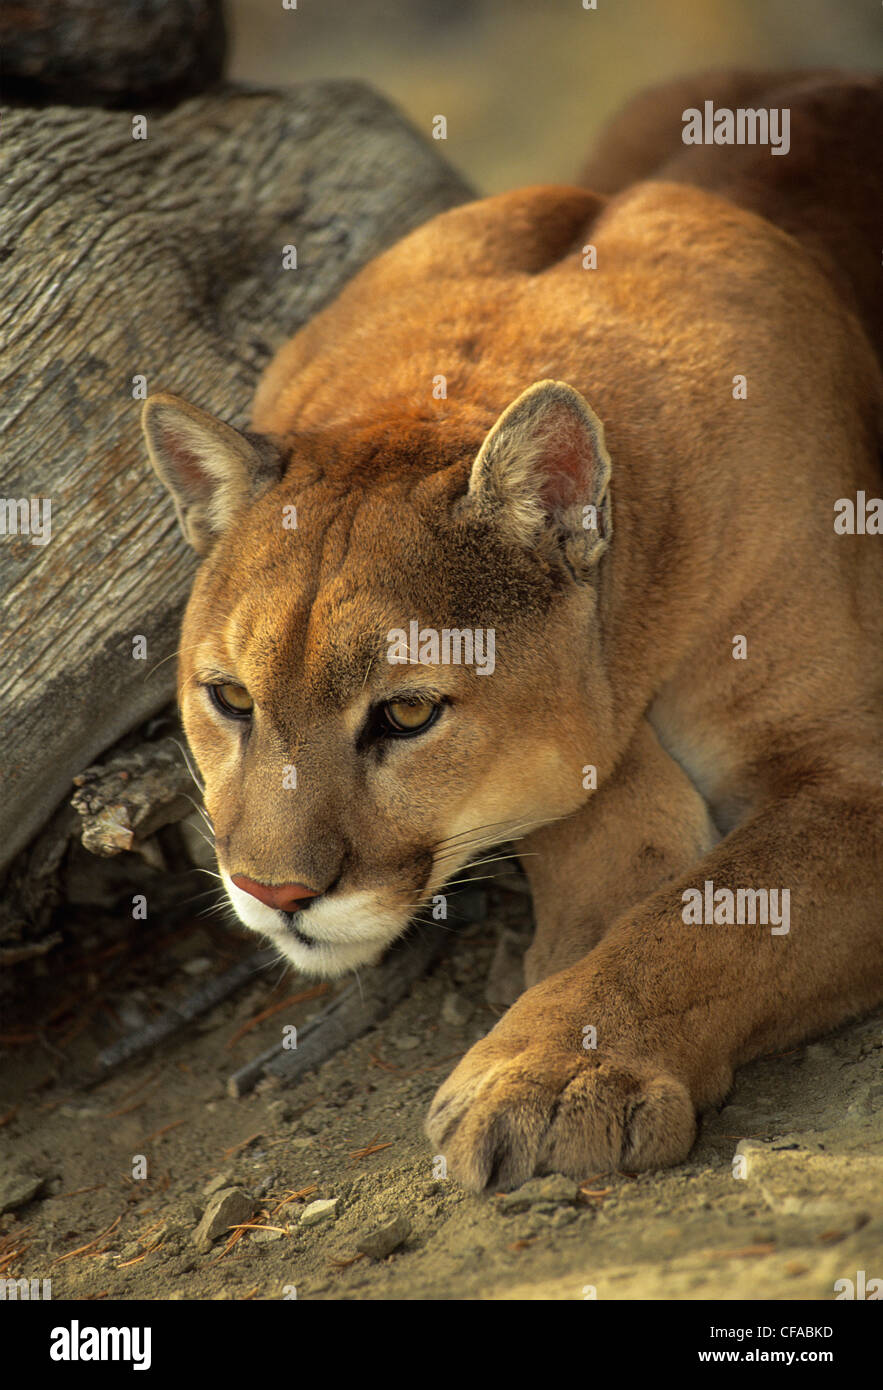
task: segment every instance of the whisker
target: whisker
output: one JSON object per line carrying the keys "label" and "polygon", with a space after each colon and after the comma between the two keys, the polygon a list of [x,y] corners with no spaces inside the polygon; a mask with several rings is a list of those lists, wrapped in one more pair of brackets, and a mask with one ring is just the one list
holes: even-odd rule
{"label": "whisker", "polygon": [[[482,835],[477,835],[473,840],[469,841],[469,845],[483,843],[486,848],[495,843],[505,843],[520,837],[531,830],[540,828],[539,823],[531,819],[518,822],[500,822],[495,824],[507,826],[506,832],[490,839]],[[449,844],[443,853],[448,854],[461,852],[468,845],[458,844]],[[440,841],[439,846],[445,845],[445,841]]]}
{"label": "whisker", "polygon": [[210,839],[198,825],[192,825],[191,827],[204,841],[209,848],[215,853],[216,847],[213,839]]}
{"label": "whisker", "polygon": [[190,643],[187,647],[181,646],[170,654],[155,664],[145,675],[143,679],[147,679],[161,666],[178,656],[184,651],[191,651],[202,645],[202,642]]}
{"label": "whisker", "polygon": [[169,739],[174,743],[181,753],[187,768],[191,776],[201,793],[204,793],[204,786],[200,781],[190,761],[187,751],[174,736],[168,735]]}
{"label": "whisker", "polygon": [[173,659],[180,654],[177,649],[169,655],[158,662],[145,674],[144,679],[148,679],[152,674],[168,661]]}
{"label": "whisker", "polygon": [[522,853],[514,852],[510,854],[495,855],[482,859],[469,861],[464,867],[477,867],[496,862],[502,862],[506,860],[519,860],[525,857],[540,857],[537,852],[526,852]]}
{"label": "whisker", "polygon": [[[460,839],[465,836],[475,834],[480,831],[493,828],[497,826],[511,824],[511,818],[498,821],[490,822],[474,826],[448,837],[443,838],[437,842],[435,848]],[[526,825],[531,822],[525,822]]]}
{"label": "whisker", "polygon": [[202,806],[186,793],[181,792],[180,795],[187,799],[201,817],[209,831],[214,836],[213,824]]}
{"label": "whisker", "polygon": [[217,888],[213,887],[185,899],[181,900],[180,906],[185,906],[210,896],[213,896],[215,902],[221,902],[225,900],[227,894],[221,893]]}
{"label": "whisker", "polygon": [[209,905],[198,913],[197,916],[202,917],[206,917],[212,915],[217,915],[224,912],[225,904],[222,900]]}

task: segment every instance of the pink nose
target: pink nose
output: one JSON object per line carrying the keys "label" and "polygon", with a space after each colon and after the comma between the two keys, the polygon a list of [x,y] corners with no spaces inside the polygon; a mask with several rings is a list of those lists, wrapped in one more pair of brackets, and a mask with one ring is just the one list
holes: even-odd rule
{"label": "pink nose", "polygon": [[320,895],[299,882],[280,885],[270,885],[262,884],[240,874],[236,874],[231,876],[233,884],[243,891],[251,895],[269,907],[287,912],[296,912],[307,901]]}

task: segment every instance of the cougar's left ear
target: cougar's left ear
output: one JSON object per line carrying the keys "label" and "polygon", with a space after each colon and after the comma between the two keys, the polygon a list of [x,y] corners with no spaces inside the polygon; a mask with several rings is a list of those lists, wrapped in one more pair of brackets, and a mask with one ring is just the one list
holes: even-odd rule
{"label": "cougar's left ear", "polygon": [[587,577],[609,544],[612,533],[610,491],[611,462],[605,446],[603,424],[577,390],[563,382],[544,380],[529,387],[504,411],[486,437],[472,467],[469,490],[461,505],[461,514],[469,512],[493,524],[514,543],[530,548],[545,548],[551,541],[563,549],[568,565],[578,577]]}
{"label": "cougar's left ear", "polygon": [[150,396],[144,403],[141,420],[152,465],[173,498],[184,537],[201,556],[207,553],[216,539],[228,530],[237,514],[281,478],[285,466],[280,452],[270,441],[259,436],[247,436],[172,394],[161,393]]}

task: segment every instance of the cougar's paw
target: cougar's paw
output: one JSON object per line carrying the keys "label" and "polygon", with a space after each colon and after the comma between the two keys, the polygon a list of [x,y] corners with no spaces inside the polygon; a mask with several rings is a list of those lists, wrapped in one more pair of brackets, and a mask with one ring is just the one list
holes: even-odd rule
{"label": "cougar's paw", "polygon": [[693,1143],[696,1127],[694,1106],[684,1085],[673,1076],[643,1061],[634,1062],[610,1057],[584,1057],[575,1051],[536,1042],[500,1059],[498,1045],[487,1049],[485,1039],[470,1050],[433,1099],[425,1129],[437,1151],[446,1157],[450,1172],[473,1190],[516,1187],[536,1173],[561,1172],[578,1179],[613,1169],[632,1171],[670,1165],[684,1159]]}

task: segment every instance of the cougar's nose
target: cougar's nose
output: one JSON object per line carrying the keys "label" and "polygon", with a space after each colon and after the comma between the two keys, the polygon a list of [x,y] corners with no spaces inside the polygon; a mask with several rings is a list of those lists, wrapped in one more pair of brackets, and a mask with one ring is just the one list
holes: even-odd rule
{"label": "cougar's nose", "polygon": [[231,879],[234,885],[269,907],[289,913],[299,910],[306,902],[320,894],[299,883],[292,883],[281,885],[268,885],[259,883],[241,874],[234,874]]}

